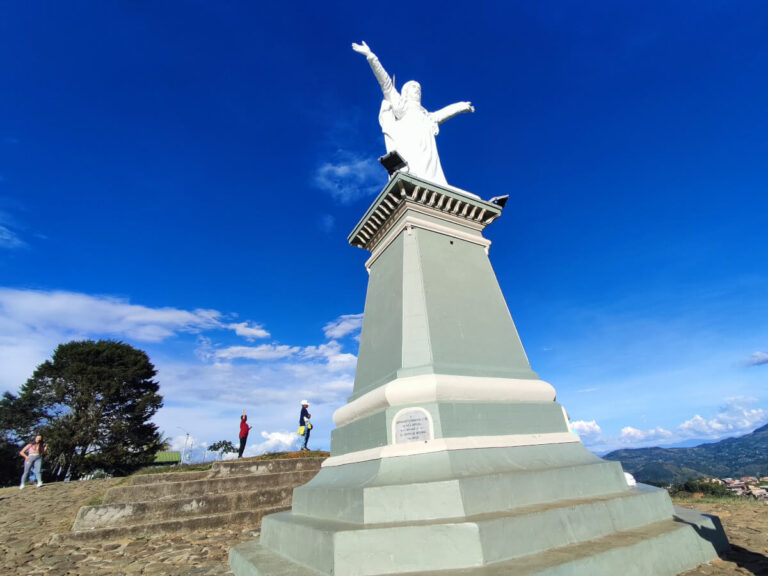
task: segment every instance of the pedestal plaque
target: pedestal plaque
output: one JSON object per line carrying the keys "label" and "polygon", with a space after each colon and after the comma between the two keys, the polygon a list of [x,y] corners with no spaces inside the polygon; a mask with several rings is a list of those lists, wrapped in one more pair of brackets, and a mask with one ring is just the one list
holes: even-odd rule
{"label": "pedestal plaque", "polygon": [[411,442],[427,441],[433,439],[433,434],[431,420],[427,411],[417,408],[402,410],[394,417],[394,438],[396,444]]}

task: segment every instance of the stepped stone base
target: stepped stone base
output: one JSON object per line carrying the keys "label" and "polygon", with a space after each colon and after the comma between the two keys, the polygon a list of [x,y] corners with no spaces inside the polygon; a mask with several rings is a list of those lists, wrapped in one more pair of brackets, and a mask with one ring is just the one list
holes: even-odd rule
{"label": "stepped stone base", "polygon": [[[618,532],[602,538],[498,563],[455,569],[410,571],[427,576],[466,576],[614,576],[618,574],[625,576],[673,576],[716,558],[714,547],[701,539],[690,525],[670,520],[629,531]],[[322,573],[286,559],[262,546],[256,540],[234,547],[230,552],[230,566],[236,575],[269,576],[297,576]],[[368,571],[364,565],[353,574],[386,574],[382,572]],[[397,560],[398,550],[390,549],[389,554]]]}
{"label": "stepped stone base", "polygon": [[51,543],[57,543],[142,537],[155,534],[214,527],[246,524],[258,528],[264,516],[290,508],[294,488],[312,479],[320,469],[322,458],[249,461],[245,460],[215,462],[210,471],[167,473],[132,477],[129,485],[114,487],[106,493],[103,505],[82,507],[78,513],[71,532],[52,536]]}
{"label": "stepped stone base", "polygon": [[291,575],[298,572],[342,576],[424,573],[457,574],[498,574],[592,576],[598,574],[674,575],[715,559],[727,542],[718,521],[689,512],[675,511],[667,492],[647,485],[627,486],[620,464],[602,460],[587,451],[579,442],[558,445],[451,451],[323,468],[311,482],[295,491],[292,510],[264,517],[261,539],[234,547],[230,552],[230,566],[237,576]]}

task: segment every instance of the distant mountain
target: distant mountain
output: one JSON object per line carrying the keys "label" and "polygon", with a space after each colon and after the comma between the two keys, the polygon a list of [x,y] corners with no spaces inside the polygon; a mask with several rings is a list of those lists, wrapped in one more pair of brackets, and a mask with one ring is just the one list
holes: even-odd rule
{"label": "distant mountain", "polygon": [[650,482],[669,483],[683,481],[689,478],[704,476],[724,477],[759,476],[768,475],[768,424],[744,436],[685,448],[648,448],[616,450],[605,455],[604,459],[622,462],[623,469],[632,474],[639,482]]}

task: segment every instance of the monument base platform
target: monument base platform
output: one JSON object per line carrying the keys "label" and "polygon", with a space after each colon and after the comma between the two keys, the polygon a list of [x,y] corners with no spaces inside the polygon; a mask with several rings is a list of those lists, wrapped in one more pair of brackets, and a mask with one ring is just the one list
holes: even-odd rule
{"label": "monument base platform", "polygon": [[261,539],[231,549],[230,567],[237,576],[272,576],[305,573],[344,576],[426,573],[444,574],[597,575],[601,574],[674,575],[716,559],[718,551],[729,545],[718,520],[674,508],[666,491],[646,485],[628,486],[620,465],[597,458],[576,441],[561,444],[497,449],[448,451],[326,467],[306,485],[294,491],[293,510],[264,517]]}
{"label": "monument base platform", "polygon": [[[673,576],[715,559],[719,550],[728,545],[718,520],[689,510],[677,509],[678,515],[673,519],[615,533],[596,539],[560,547],[501,562],[458,569],[432,570],[410,570],[406,572],[380,572],[376,554],[372,554],[368,561],[349,571],[337,571],[333,574],[374,574],[378,575],[412,573],[447,576],[454,575],[501,576],[614,576],[619,573],[625,576]],[[259,539],[233,547],[229,558],[232,571],[239,576],[305,576],[309,574],[324,574],[273,552],[262,546]],[[412,545],[421,547],[424,555],[450,556],[459,551],[446,548],[431,550],[428,542],[413,542]],[[394,543],[383,541],[379,551],[389,546],[388,556],[396,558],[400,552]]]}

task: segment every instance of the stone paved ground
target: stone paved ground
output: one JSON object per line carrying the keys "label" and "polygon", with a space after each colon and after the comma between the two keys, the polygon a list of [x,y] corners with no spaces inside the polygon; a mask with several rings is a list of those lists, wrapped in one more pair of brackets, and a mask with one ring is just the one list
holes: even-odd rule
{"label": "stone paved ground", "polygon": [[[140,574],[159,576],[206,575],[230,575],[227,562],[229,547],[254,538],[255,534],[250,528],[215,529],[138,539],[53,546],[48,544],[51,534],[68,531],[79,508],[95,498],[101,497],[108,488],[118,483],[119,479],[50,484],[38,489],[30,485],[23,491],[13,488],[0,489],[0,573],[4,576],[114,576]],[[695,503],[695,508],[702,512],[720,515],[734,549],[711,565],[686,573],[686,576],[768,575],[768,505],[746,502]]]}

